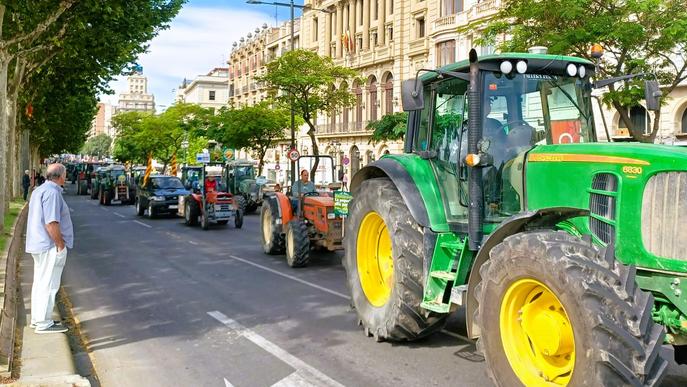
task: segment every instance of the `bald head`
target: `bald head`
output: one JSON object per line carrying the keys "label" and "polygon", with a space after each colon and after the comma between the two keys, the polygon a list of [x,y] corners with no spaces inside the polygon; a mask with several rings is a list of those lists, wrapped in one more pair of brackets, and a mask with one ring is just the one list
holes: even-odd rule
{"label": "bald head", "polygon": [[54,182],[63,185],[64,181],[59,182],[65,178],[66,178],[66,169],[63,164],[58,163],[54,163],[49,165],[47,169],[47,179]]}

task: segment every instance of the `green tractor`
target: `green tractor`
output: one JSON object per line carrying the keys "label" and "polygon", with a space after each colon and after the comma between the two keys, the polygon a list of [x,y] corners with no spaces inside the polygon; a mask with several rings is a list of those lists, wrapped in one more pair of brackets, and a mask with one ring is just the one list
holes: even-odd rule
{"label": "green tractor", "polygon": [[[663,343],[674,344],[676,362],[685,364],[687,355],[687,239],[683,236],[687,225],[687,149],[639,143],[598,143],[594,128],[591,89],[633,77],[591,82],[595,64],[580,58],[532,53],[509,53],[480,57],[472,49],[468,60],[434,70],[403,83],[402,104],[409,113],[404,155],[388,155],[360,170],[353,178],[346,230],[344,264],[353,304],[364,332],[378,340],[401,341],[418,339],[441,329],[449,313],[460,308],[465,311],[467,334],[482,350],[491,380],[498,386],[576,385],[581,386],[658,385],[669,363],[660,355]],[[645,81],[647,109],[658,107],[658,83]]]}
{"label": "green tractor", "polygon": [[227,163],[227,181],[230,192],[236,197],[239,203],[239,207],[247,214],[255,212],[257,208],[262,207],[262,194],[261,185],[256,179],[255,162],[248,160],[234,160]]}
{"label": "green tractor", "polygon": [[94,200],[98,199],[102,201],[102,197],[100,196],[101,184],[106,178],[108,166],[94,166],[94,169],[90,176],[91,176],[90,185],[90,198]]}
{"label": "green tractor", "polygon": [[98,181],[98,194],[100,205],[109,205],[113,203],[128,204],[133,204],[135,198],[131,194],[130,184],[124,167],[120,165],[112,165],[103,169],[103,176]]}

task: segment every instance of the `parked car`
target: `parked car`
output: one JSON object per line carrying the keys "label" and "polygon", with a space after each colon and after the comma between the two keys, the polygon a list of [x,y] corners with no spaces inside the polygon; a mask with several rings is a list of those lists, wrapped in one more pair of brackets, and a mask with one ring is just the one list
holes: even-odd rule
{"label": "parked car", "polygon": [[176,214],[178,210],[178,197],[191,194],[183,185],[180,179],[174,176],[167,176],[157,175],[155,176],[150,176],[147,182],[138,186],[136,197],[136,212],[138,216],[143,216],[146,211],[149,217],[153,218],[161,214]]}

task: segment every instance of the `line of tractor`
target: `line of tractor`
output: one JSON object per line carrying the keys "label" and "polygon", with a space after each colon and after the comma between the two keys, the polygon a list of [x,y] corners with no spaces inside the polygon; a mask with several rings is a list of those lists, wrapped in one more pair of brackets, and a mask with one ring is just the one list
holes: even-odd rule
{"label": "line of tractor", "polygon": [[474,49],[467,60],[429,71],[403,83],[402,103],[409,115],[403,154],[385,156],[359,170],[352,179],[350,193],[342,191],[331,168],[316,169],[311,183],[309,173],[313,165],[334,163],[328,156],[300,156],[298,169],[302,177],[285,190],[257,182],[251,162],[211,163],[181,168],[181,178],[153,175],[143,179],[143,168],[132,168],[126,176],[122,167],[91,164],[76,166],[73,181],[79,194],[89,193],[103,205],[135,203],[137,215],[178,214],[188,226],[232,223],[241,229],[244,214],[259,210],[262,247],[266,254],[284,254],[289,267],[307,267],[312,249],[344,250],[343,263],[353,306],[363,332],[378,341],[417,340],[441,329],[450,313],[460,310],[465,314],[467,336],[476,341],[485,358],[490,379],[497,386],[573,386],[659,385],[668,364],[661,351],[662,344],[672,344],[676,362],[687,365],[687,218],[687,150],[669,146],[597,142],[591,90],[615,83],[644,88],[647,109],[658,107],[659,84],[646,74],[594,81],[595,63],[580,58],[546,54],[540,50],[528,53],[508,53],[478,57]]}

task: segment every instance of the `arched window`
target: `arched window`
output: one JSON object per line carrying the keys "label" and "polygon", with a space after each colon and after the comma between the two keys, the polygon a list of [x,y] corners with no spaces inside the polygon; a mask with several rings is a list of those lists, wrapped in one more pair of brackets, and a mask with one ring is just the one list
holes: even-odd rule
{"label": "arched window", "polygon": [[368,84],[369,98],[368,110],[369,112],[369,121],[373,121],[377,120],[377,106],[378,102],[377,95],[378,89],[376,77],[374,76],[370,76]]}
{"label": "arched window", "polygon": [[359,83],[356,80],[353,86],[353,92],[355,95],[356,100],[355,111],[355,121],[356,119],[355,128],[357,130],[362,130],[363,112],[363,104],[362,89]]}
{"label": "arched window", "polygon": [[[640,105],[638,105],[630,108],[629,114],[633,127],[640,130],[646,134],[650,132],[651,125],[651,121],[648,113],[644,107]],[[627,126],[621,118],[619,121],[619,128],[627,129]]]}
{"label": "arched window", "polygon": [[682,115],[681,122],[681,133],[683,134],[687,134],[687,108],[686,108]]}
{"label": "arched window", "polygon": [[350,155],[351,163],[350,161],[351,169],[351,176],[355,175],[355,173],[357,173],[360,168],[360,152],[357,146],[355,144],[352,148],[351,146]]}
{"label": "arched window", "polygon": [[393,113],[393,76],[391,73],[387,73],[384,82],[384,105],[385,109],[384,114],[387,115]]}
{"label": "arched window", "polygon": [[[341,120],[342,132],[346,132],[349,131],[349,118],[350,108],[346,107],[342,109],[342,114],[341,112],[342,117]],[[348,85],[346,82],[342,82],[340,86],[341,91],[342,90],[346,90],[348,89]]]}

